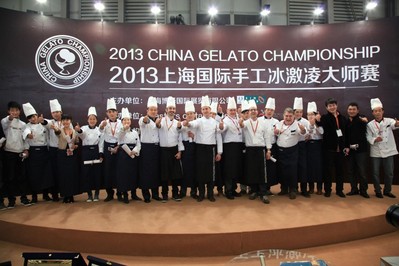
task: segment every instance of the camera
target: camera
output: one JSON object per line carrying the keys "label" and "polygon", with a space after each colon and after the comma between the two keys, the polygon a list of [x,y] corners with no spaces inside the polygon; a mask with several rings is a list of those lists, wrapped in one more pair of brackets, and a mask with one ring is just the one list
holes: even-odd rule
{"label": "camera", "polygon": [[394,204],[387,209],[385,217],[386,217],[386,221],[393,226],[397,228],[399,228],[399,204]]}

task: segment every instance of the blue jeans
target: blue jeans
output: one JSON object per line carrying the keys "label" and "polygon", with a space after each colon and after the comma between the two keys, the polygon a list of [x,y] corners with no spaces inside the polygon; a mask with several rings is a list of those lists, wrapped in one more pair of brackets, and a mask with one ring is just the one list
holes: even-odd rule
{"label": "blue jeans", "polygon": [[372,170],[374,187],[376,193],[381,193],[380,178],[379,179],[380,171],[380,166],[382,162],[384,173],[384,193],[388,193],[391,192],[391,188],[393,180],[394,164],[393,156],[389,156],[391,157],[383,158],[379,158],[371,157],[372,166]]}

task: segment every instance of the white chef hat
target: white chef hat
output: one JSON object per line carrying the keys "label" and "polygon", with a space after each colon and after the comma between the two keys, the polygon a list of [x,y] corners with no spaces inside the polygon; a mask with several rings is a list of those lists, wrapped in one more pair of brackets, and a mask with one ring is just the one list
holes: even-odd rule
{"label": "white chef hat", "polygon": [[113,98],[109,98],[111,99],[107,99],[107,110],[117,110],[116,105],[115,99]]}
{"label": "white chef hat", "polygon": [[54,99],[49,101],[50,105],[50,108],[51,112],[58,112],[56,111],[62,112],[61,106],[58,101],[57,99]]}
{"label": "white chef hat", "polygon": [[191,112],[195,112],[195,110],[194,103],[191,101],[186,101],[185,106],[185,113]]}
{"label": "white chef hat", "polygon": [[241,112],[244,112],[249,110],[249,104],[247,100],[243,100],[241,104]]}
{"label": "white chef hat", "polygon": [[371,109],[374,110],[376,108],[383,108],[382,102],[381,102],[379,98],[374,98],[370,100],[371,105]]}
{"label": "white chef hat", "polygon": [[29,103],[26,103],[22,105],[25,116],[28,117],[32,115],[37,114],[37,113],[33,106],[28,102]]}
{"label": "white chef hat", "polygon": [[128,118],[130,119],[131,118],[128,108],[122,108],[121,113],[121,119]]}
{"label": "white chef hat", "polygon": [[227,109],[237,109],[237,107],[236,102],[234,97],[229,97],[228,100]]}
{"label": "white chef hat", "polygon": [[176,107],[175,98],[171,96],[169,96],[167,100],[166,108],[167,107]]}
{"label": "white chef hat", "polygon": [[216,102],[212,102],[211,105],[211,113],[217,113],[217,111],[218,103]]}
{"label": "white chef hat", "polygon": [[151,107],[155,107],[157,108],[158,106],[156,98],[152,96],[151,95],[148,99],[147,104],[147,108]]}
{"label": "white chef hat", "polygon": [[256,109],[257,109],[257,105],[255,101],[256,100],[250,99],[252,100],[249,100],[248,104],[249,102],[249,109],[253,108]]}
{"label": "white chef hat", "polygon": [[88,116],[92,115],[97,116],[96,108],[92,106],[90,107],[89,107],[88,111],[88,115],[86,116]]}
{"label": "white chef hat", "polygon": [[208,95],[204,96],[202,96],[201,104],[201,108],[204,107],[211,107],[210,101]]}
{"label": "white chef hat", "polygon": [[302,97],[295,97],[294,102],[293,109],[295,110],[300,109],[298,110],[303,110],[303,102]]}
{"label": "white chef hat", "polygon": [[307,113],[317,113],[317,106],[316,102],[308,102],[307,109]]}
{"label": "white chef hat", "polygon": [[271,109],[275,110],[275,98],[269,97],[267,100],[265,108],[267,109]]}

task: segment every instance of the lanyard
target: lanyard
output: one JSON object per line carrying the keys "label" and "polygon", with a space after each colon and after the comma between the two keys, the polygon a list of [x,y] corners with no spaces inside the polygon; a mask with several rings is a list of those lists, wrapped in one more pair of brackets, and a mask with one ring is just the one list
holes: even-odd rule
{"label": "lanyard", "polygon": [[[112,122],[110,121],[111,132],[112,136],[115,136],[116,128],[117,128],[117,124],[118,124],[116,120],[116,122]],[[115,123],[115,127],[113,129],[112,124],[113,123]]]}
{"label": "lanyard", "polygon": [[255,129],[254,129],[252,121],[252,119],[250,119],[250,122],[253,133],[255,136],[258,126],[259,120],[256,121],[256,125]]}
{"label": "lanyard", "polygon": [[174,121],[174,119],[172,119],[172,122],[170,126],[169,127],[168,122],[169,118],[167,117],[165,117],[167,128],[168,130],[168,132],[173,125]]}
{"label": "lanyard", "polygon": [[339,113],[337,111],[337,115],[335,117],[337,128],[338,129],[340,129],[340,126],[338,117]]}
{"label": "lanyard", "polygon": [[[227,117],[232,121],[238,132],[240,132],[240,129],[238,125],[238,120],[237,122],[229,116]],[[251,125],[252,127],[252,122]]]}
{"label": "lanyard", "polygon": [[376,120],[374,120],[374,123],[376,127],[378,130],[378,132],[382,132],[380,130],[380,126],[379,126],[382,121],[383,123],[383,118],[378,124]]}

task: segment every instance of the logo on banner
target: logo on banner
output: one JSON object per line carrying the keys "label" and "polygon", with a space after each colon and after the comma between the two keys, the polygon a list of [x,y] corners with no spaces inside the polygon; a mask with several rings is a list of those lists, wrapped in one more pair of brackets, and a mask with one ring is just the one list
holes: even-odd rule
{"label": "logo on banner", "polygon": [[66,35],[57,35],[47,39],[41,43],[36,52],[35,59],[36,67],[41,77],[50,85],[62,89],[72,89],[78,87],[86,82],[89,78],[92,72],[94,64],[93,57],[87,45],[80,40],[74,37]]}

